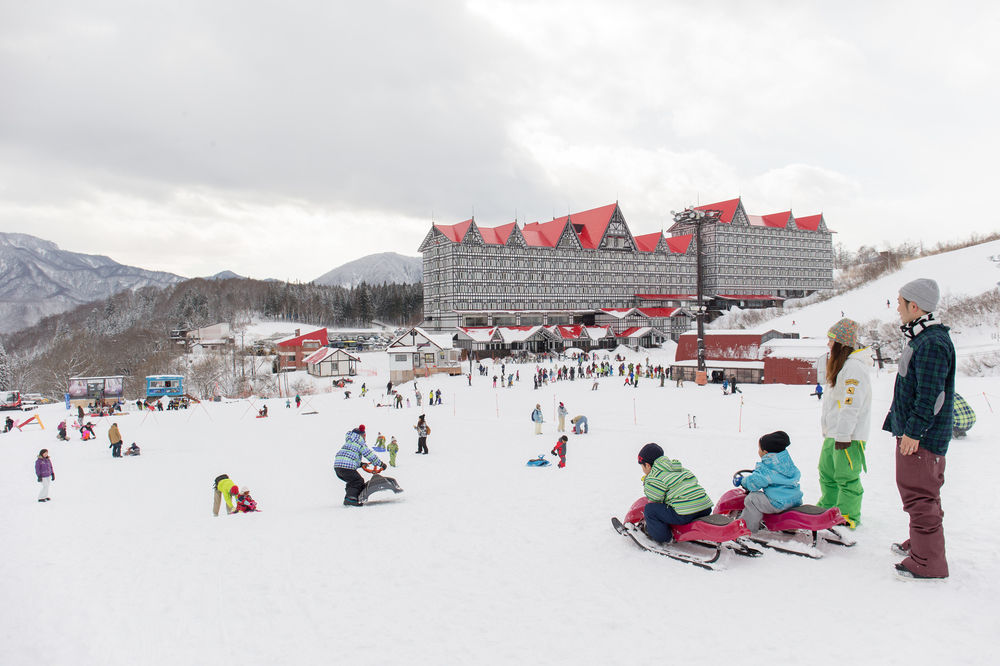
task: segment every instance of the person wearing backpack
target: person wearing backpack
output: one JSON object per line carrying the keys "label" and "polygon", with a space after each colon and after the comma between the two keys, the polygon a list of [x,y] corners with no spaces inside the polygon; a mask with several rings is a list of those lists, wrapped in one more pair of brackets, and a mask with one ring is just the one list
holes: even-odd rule
{"label": "person wearing backpack", "polygon": [[427,436],[430,434],[431,430],[425,419],[425,415],[421,414],[418,419],[418,421],[414,428],[418,433],[418,448],[416,452],[418,454],[428,454],[428,450],[426,442]]}
{"label": "person wearing backpack", "polygon": [[535,426],[535,435],[542,435],[541,427],[543,420],[543,415],[540,406],[540,404],[536,404],[535,408],[531,414],[531,419]]}

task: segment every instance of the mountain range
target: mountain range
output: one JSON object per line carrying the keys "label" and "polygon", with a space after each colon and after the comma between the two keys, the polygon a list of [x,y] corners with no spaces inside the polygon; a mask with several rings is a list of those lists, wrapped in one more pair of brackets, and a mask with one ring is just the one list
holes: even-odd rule
{"label": "mountain range", "polygon": [[[47,316],[64,312],[84,303],[105,299],[124,290],[134,290],[149,286],[163,288],[189,279],[169,272],[147,270],[118,263],[106,256],[78,253],[60,249],[55,243],[25,233],[0,233],[0,333],[8,333],[28,327]],[[405,284],[420,283],[422,276],[422,261],[420,257],[410,257],[388,252],[368,256],[345,264],[316,279],[317,284],[351,287],[363,282],[374,284],[390,283]],[[242,277],[227,269],[205,279],[217,280]]]}
{"label": "mountain range", "polygon": [[168,272],[151,271],[118,263],[106,256],[85,254],[62,250],[54,243],[23,233],[0,233],[0,333],[8,333],[32,325],[44,317],[66,311],[84,303],[102,299],[127,289],[133,290],[149,286],[164,287],[186,279]]}

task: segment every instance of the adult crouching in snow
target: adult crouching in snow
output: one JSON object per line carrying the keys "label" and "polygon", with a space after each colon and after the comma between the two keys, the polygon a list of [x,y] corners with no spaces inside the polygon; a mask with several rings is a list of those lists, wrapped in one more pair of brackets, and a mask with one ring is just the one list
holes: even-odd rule
{"label": "adult crouching in snow", "polygon": [[54,481],[54,472],[51,460],[47,449],[41,449],[35,463],[35,471],[38,482],[42,484],[38,498],[38,502],[45,502],[50,501],[49,495],[49,489],[50,481]]}
{"label": "adult crouching in snow", "polygon": [[387,466],[367,446],[365,442],[365,428],[363,424],[348,432],[345,437],[345,442],[336,455],[334,466],[337,477],[346,483],[346,490],[344,502],[344,506],[362,506],[359,496],[366,483],[357,470],[362,464],[362,456],[376,466],[382,468]]}
{"label": "adult crouching in snow", "polygon": [[113,423],[108,434],[110,442],[109,448],[112,448],[112,457],[122,457],[121,450],[122,443],[123,441],[117,423]]}
{"label": "adult crouching in snow", "polygon": [[830,388],[822,397],[821,429],[824,439],[818,464],[821,496],[816,505],[822,508],[838,507],[852,530],[860,523],[863,488],[860,478],[862,470],[866,471],[865,448],[870,429],[872,388],[871,383],[872,360],[868,348],[862,348],[858,341],[859,323],[845,317],[835,323],[828,332],[829,351],[826,367],[826,375]]}
{"label": "adult crouching in snow", "polygon": [[227,507],[227,515],[235,512],[234,498],[239,495],[239,489],[233,481],[225,473],[215,478],[214,487],[213,515],[218,517],[223,497]]}

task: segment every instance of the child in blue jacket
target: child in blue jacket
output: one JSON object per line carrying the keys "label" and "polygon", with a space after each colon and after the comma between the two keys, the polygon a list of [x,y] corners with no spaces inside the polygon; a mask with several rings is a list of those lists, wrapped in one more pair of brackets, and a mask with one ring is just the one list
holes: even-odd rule
{"label": "child in blue jacket", "polygon": [[762,514],[774,514],[802,504],[803,494],[799,486],[800,473],[786,449],[790,444],[790,439],[784,431],[777,431],[760,437],[758,453],[761,459],[751,474],[745,477],[734,477],[734,485],[744,488],[748,493],[744,502],[744,509],[741,515],[750,530],[755,533],[761,529]]}

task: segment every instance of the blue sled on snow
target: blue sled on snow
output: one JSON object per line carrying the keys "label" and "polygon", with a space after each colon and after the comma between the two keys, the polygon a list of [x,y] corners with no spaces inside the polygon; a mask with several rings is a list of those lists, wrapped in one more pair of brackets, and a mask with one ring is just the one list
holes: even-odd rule
{"label": "blue sled on snow", "polygon": [[526,462],[526,466],[539,467],[543,467],[548,466],[552,463],[546,459],[544,454],[539,454],[539,456]]}

